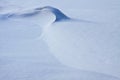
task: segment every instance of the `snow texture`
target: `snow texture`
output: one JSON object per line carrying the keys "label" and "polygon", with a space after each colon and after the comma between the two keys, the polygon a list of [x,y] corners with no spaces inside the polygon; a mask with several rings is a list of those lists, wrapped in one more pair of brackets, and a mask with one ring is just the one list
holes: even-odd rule
{"label": "snow texture", "polygon": [[86,0],[76,0],[72,1],[66,0],[62,4],[60,0],[56,1],[48,0],[49,1],[38,0],[34,1],[34,0],[28,1],[28,3],[25,3],[24,0],[0,0],[0,80],[120,80],[120,37],[119,39],[120,33],[120,15],[119,17],[120,9],[120,0],[108,0],[104,1],[104,0],[99,1],[91,0],[92,1]]}

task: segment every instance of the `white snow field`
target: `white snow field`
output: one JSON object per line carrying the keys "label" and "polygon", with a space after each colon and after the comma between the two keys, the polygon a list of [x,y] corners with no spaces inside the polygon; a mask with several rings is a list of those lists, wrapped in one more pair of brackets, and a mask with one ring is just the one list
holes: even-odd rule
{"label": "white snow field", "polygon": [[120,22],[120,0],[67,0],[63,1],[59,0],[6,0],[0,0],[0,80],[120,80]]}

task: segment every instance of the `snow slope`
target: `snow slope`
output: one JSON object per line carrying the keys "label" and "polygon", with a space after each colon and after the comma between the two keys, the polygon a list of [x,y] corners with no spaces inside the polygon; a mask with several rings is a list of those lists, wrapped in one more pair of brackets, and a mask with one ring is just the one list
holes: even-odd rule
{"label": "snow slope", "polygon": [[[119,57],[120,50],[119,52],[120,45],[119,40],[120,30],[119,23],[120,19],[119,12],[119,8],[120,0],[99,1],[91,0],[92,1],[84,0],[86,1],[80,0],[70,1],[66,0],[63,4],[58,4],[62,1],[54,1],[50,0],[48,1],[36,0],[38,1],[31,0],[26,3],[22,0],[21,1],[13,0],[10,1],[6,0],[1,0],[0,3],[0,61],[0,80],[34,80],[32,79],[39,80],[54,80],[52,79],[63,80],[120,80],[120,69],[119,71],[120,63]],[[49,6],[45,7],[44,6],[48,5],[56,6],[58,9]],[[66,16],[69,15],[70,17]]]}

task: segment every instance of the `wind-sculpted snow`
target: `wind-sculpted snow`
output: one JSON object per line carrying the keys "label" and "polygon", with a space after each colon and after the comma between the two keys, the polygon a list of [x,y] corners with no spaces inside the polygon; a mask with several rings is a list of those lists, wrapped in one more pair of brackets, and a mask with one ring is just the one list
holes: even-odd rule
{"label": "wind-sculpted snow", "polygon": [[[120,55],[119,56],[120,48],[119,50],[120,45],[119,43],[120,37],[119,39],[120,31],[119,27],[118,25],[114,26],[111,25],[114,23],[106,23],[108,24],[100,23],[89,23],[77,21],[67,20],[69,21],[59,21],[59,23],[56,23],[43,27],[43,36],[42,36],[47,43],[50,48],[51,52],[64,64],[72,67],[79,68],[84,70],[88,70],[98,72],[120,77],[120,70],[117,69],[120,67],[119,59]],[[61,20],[62,18],[64,19],[66,17],[62,16],[61,15]],[[49,9],[48,7],[47,9]],[[50,10],[51,12],[51,9]]]}
{"label": "wind-sculpted snow", "polygon": [[[17,17],[22,18],[23,16],[23,18],[27,17],[31,17],[39,14],[42,12],[44,11],[42,10],[46,10],[47,13],[49,11],[49,12],[54,14],[56,18],[55,21],[56,22],[64,20],[69,20],[71,19],[64,14],[58,9],[48,6],[40,8],[38,8],[32,9],[34,10],[30,10],[23,12],[25,11],[21,12],[17,13],[19,12],[13,13],[14,12],[10,13],[6,13],[2,14],[4,13],[0,14],[0,18],[3,19],[7,19]],[[47,11],[47,10],[48,10],[48,11]]]}
{"label": "wind-sculpted snow", "polygon": [[56,8],[48,6],[45,7],[39,7],[25,10],[27,9],[18,9],[10,11],[9,9],[3,10],[3,7],[0,7],[1,12],[0,13],[0,80],[119,80],[120,73],[119,69],[120,65],[119,60],[120,55],[119,54],[119,49],[120,45],[119,42],[119,34],[120,36],[119,30],[120,30],[118,25],[114,26],[110,24],[106,24],[96,23],[92,22],[92,20],[88,21],[85,18],[84,20],[80,19],[76,19],[69,17],[63,13],[63,12]]}
{"label": "wind-sculpted snow", "polygon": [[40,8],[36,8],[36,10],[40,10],[44,9],[42,10],[46,9],[47,11],[47,9],[53,13],[56,17],[55,23],[56,22],[64,20],[69,20],[71,19],[64,14],[58,9],[54,8],[50,6],[45,6],[47,7]]}
{"label": "wind-sculpted snow", "polygon": [[44,39],[47,43],[50,48],[51,52],[64,64],[69,66],[85,70],[96,71],[94,72],[99,72],[115,76],[120,76],[120,70],[117,69],[120,67],[119,59],[120,55],[119,53],[120,51],[120,41],[119,43],[120,37],[119,39],[120,31],[119,26],[109,26],[112,24],[99,24],[87,23],[83,23],[68,21],[70,22],[65,22],[55,23],[49,27],[49,28],[44,34]]}

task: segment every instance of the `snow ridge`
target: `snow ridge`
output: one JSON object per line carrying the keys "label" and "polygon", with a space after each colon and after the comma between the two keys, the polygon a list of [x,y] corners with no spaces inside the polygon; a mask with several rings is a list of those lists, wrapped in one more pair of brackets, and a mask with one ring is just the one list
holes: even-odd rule
{"label": "snow ridge", "polygon": [[19,18],[17,17],[21,18],[25,17],[23,18],[27,17],[31,17],[41,13],[42,10],[46,9],[53,13],[56,17],[55,21],[53,22],[56,22],[66,20],[70,20],[70,18],[63,13],[58,9],[50,6],[46,6],[44,7],[40,8],[42,7],[38,8],[36,8],[32,10],[28,11],[30,10],[23,12],[25,11],[18,13],[20,12],[14,12],[16,13],[12,12],[0,14],[0,19],[6,19],[15,17]]}

